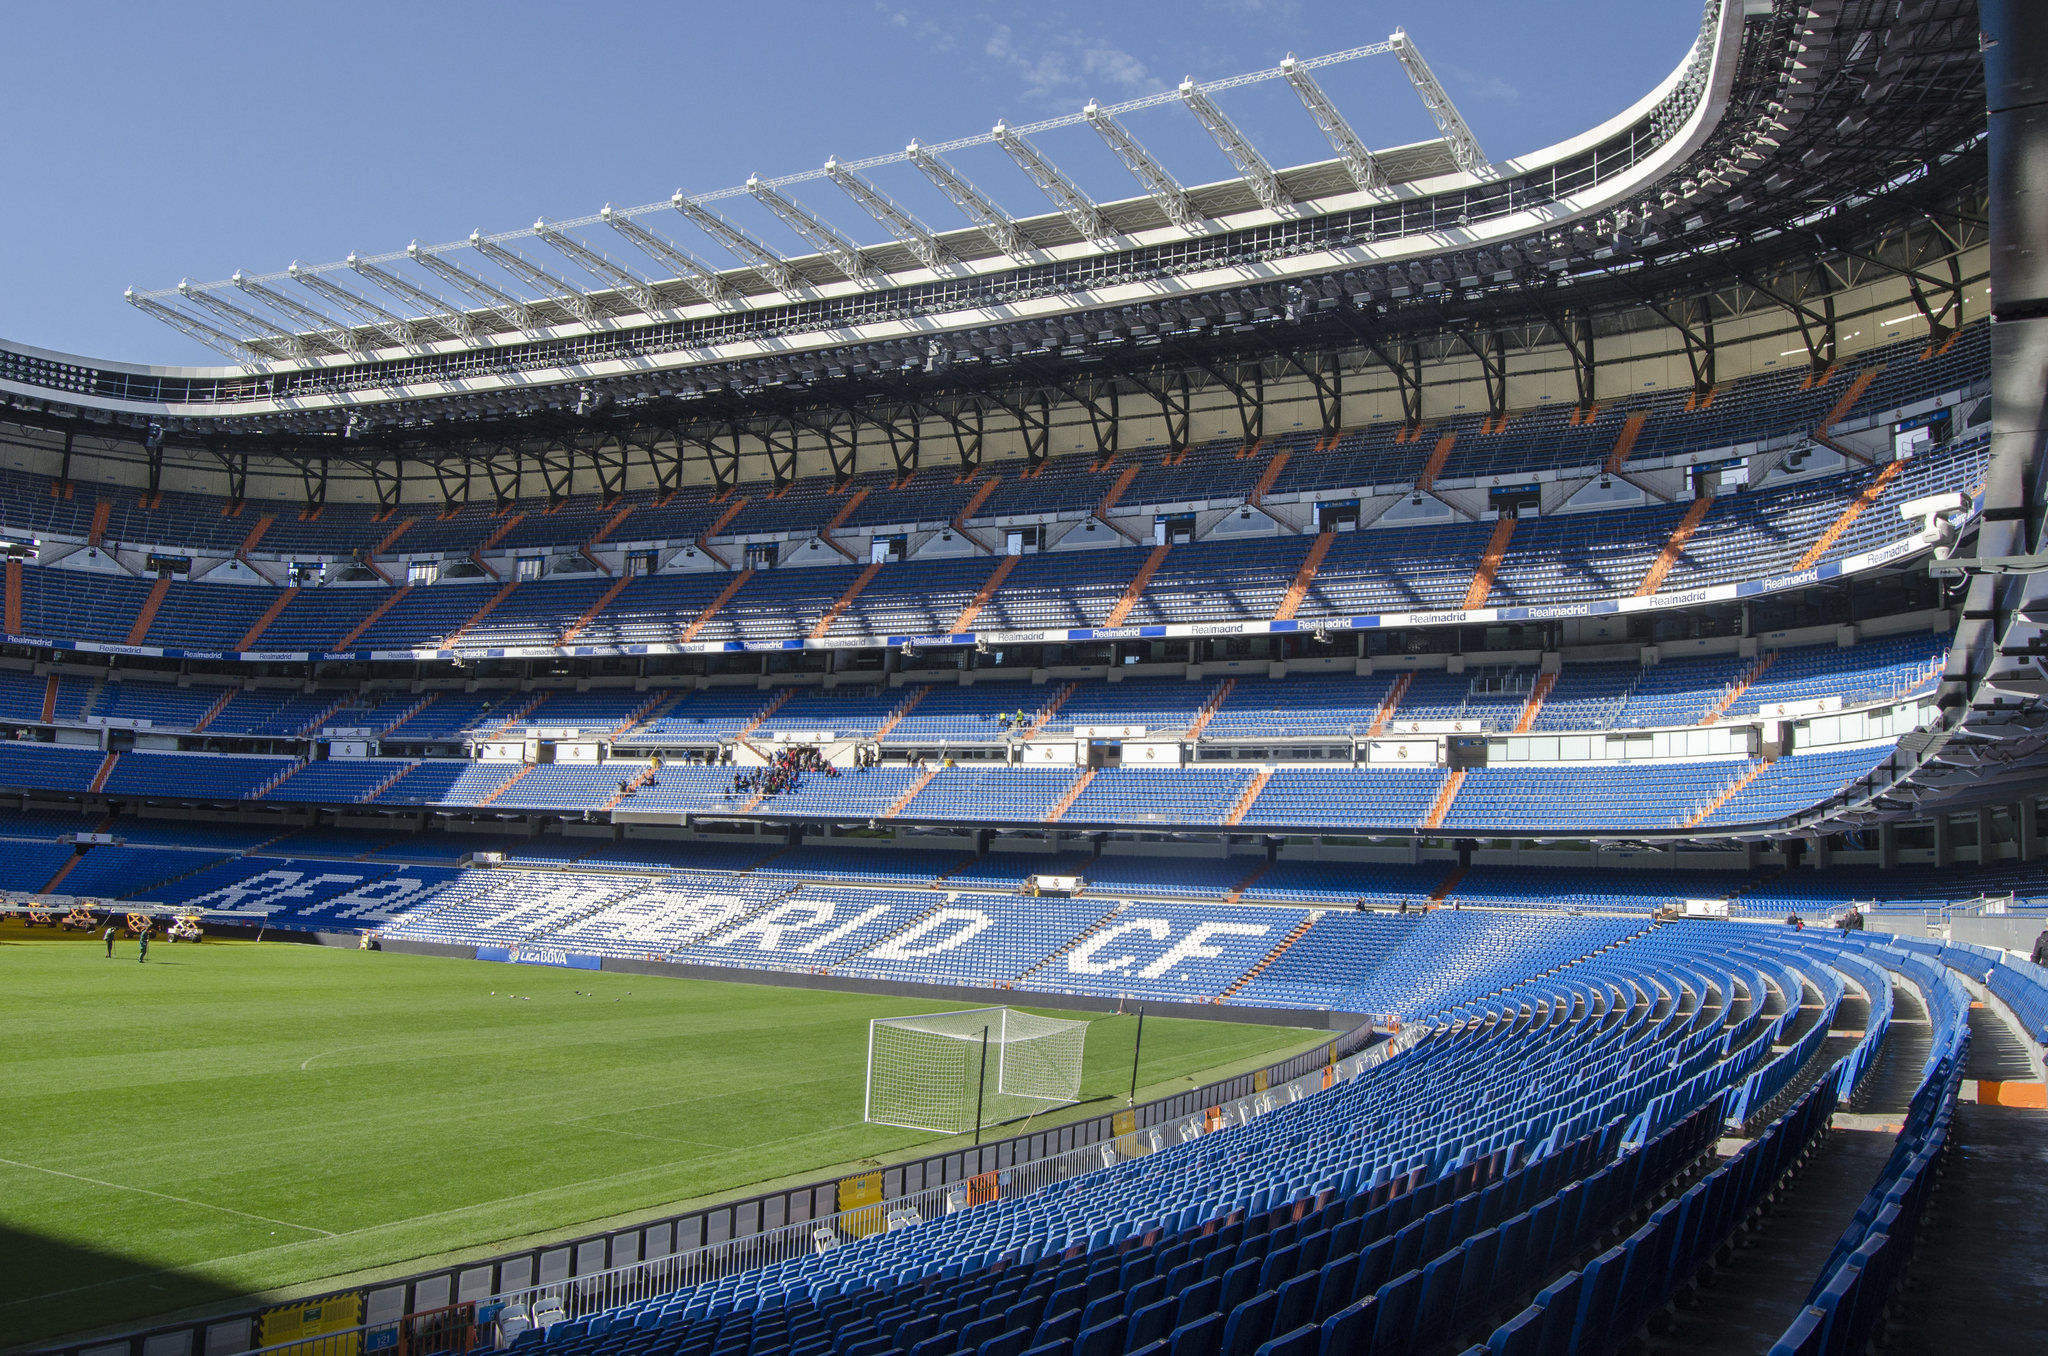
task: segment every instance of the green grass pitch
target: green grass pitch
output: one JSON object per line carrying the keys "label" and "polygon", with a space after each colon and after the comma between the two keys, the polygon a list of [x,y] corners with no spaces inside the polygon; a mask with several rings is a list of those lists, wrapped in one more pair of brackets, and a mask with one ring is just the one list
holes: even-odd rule
{"label": "green grass pitch", "polygon": [[[0,1349],[256,1294],[316,1290],[329,1277],[410,1270],[423,1259],[474,1251],[789,1179],[806,1180],[864,1160],[903,1157],[931,1136],[861,1122],[868,1019],[941,1009],[957,1004],[273,944],[154,945],[145,967],[128,941],[109,962],[98,939],[26,941],[15,931],[0,940]],[[1255,1025],[1158,1019],[1146,1021],[1140,1098],[1258,1065],[1314,1042],[1313,1033]],[[1089,1037],[1083,1096],[1119,1103],[1128,1090],[1134,1019],[1097,1016]]]}

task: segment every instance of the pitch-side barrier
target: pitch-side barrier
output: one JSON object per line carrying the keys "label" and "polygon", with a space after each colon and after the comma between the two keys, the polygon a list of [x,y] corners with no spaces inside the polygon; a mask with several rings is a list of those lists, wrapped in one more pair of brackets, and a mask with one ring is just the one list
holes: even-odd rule
{"label": "pitch-side barrier", "polygon": [[1112,1118],[1132,1123],[1111,1139],[751,1234],[710,1243],[666,1256],[503,1291],[442,1309],[353,1326],[246,1350],[246,1356],[370,1356],[380,1352],[463,1351],[507,1343],[519,1332],[669,1295],[728,1275],[805,1256],[820,1255],[873,1234],[915,1227],[925,1221],[993,1202],[1026,1198],[1064,1181],[1252,1121],[1360,1075],[1406,1052],[1433,1029],[1415,1024],[1372,1046],[1246,1095],[1137,1127],[1137,1108]]}

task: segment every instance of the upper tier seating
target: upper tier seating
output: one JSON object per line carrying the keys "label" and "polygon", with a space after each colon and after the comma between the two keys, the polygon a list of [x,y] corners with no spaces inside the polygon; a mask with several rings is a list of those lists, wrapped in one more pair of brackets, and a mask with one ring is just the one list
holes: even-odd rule
{"label": "upper tier seating", "polygon": [[[868,638],[949,631],[1005,565],[1008,570],[969,622],[975,632],[1099,627],[1120,614],[1125,625],[1274,618],[1312,547],[1301,537],[1220,538],[1157,549],[1116,539],[1116,547],[996,558],[913,560],[869,568],[853,564],[648,575],[627,580],[614,595],[609,575],[561,575],[509,585],[472,576],[406,588],[336,584],[300,588],[257,636],[261,652],[398,649],[606,647],[683,642],[799,642],[813,634]],[[1906,462],[1865,511],[1852,510],[1879,471],[1859,465],[1811,478],[1724,493],[1712,503],[1663,578],[1666,592],[1787,574],[1828,534],[1822,559],[1836,559],[1907,536],[1897,506],[1939,490],[1973,490],[1982,480],[1987,450],[1981,433],[1927,451]],[[1300,619],[1462,608],[1495,525],[1460,521],[1376,526],[1334,535],[1294,614]],[[1553,603],[1633,594],[1690,504],[1564,512],[1519,523],[1493,579],[1494,604]],[[64,565],[22,570],[22,627],[32,637],[126,644],[153,587],[139,580]],[[172,582],[143,642],[211,651],[234,648],[279,595],[265,586]],[[1120,605],[1149,568],[1145,587]]]}

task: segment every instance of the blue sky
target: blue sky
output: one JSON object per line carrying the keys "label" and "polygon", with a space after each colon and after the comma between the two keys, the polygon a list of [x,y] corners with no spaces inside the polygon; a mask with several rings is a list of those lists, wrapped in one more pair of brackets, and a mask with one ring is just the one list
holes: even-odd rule
{"label": "blue sky", "polygon": [[[782,0],[777,4],[452,2],[102,4],[6,5],[9,63],[0,87],[0,125],[8,128],[9,209],[0,213],[0,337],[48,348],[130,361],[216,364],[220,358],[127,306],[121,291],[276,269],[486,232],[725,187],[822,164],[985,131],[999,118],[1025,123],[1170,87],[1188,74],[1203,81],[1409,32],[1494,158],[1524,153],[1584,130],[1634,102],[1679,61],[1700,22],[1696,0],[1140,0],[1022,6],[931,0]],[[1325,69],[1318,77],[1370,146],[1401,145],[1436,133],[1390,55]],[[1220,103],[1277,165],[1326,158],[1328,150],[1285,85],[1228,91]],[[1227,177],[1227,163],[1182,109],[1136,113],[1126,124],[1187,183]],[[1038,144],[1101,199],[1131,196],[1137,187],[1086,128],[1048,133]],[[1046,204],[997,151],[980,147],[952,159],[1019,216]],[[964,223],[912,170],[887,166],[874,174],[887,191],[939,228]],[[796,196],[861,239],[884,239],[831,185],[802,184]],[[791,253],[800,247],[754,203],[720,209]],[[727,259],[673,217],[675,238],[719,265]]]}

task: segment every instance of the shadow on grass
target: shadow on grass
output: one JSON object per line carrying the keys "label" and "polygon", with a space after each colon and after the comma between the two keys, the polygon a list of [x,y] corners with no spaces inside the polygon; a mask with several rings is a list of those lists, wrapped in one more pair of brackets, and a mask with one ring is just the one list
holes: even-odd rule
{"label": "shadow on grass", "polygon": [[179,1269],[161,1267],[148,1260],[26,1232],[0,1222],[0,1320],[0,1352],[30,1351],[58,1345],[64,1337],[85,1332],[148,1328],[153,1317],[205,1307],[225,1306],[241,1292],[208,1277]]}

